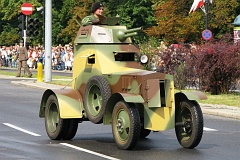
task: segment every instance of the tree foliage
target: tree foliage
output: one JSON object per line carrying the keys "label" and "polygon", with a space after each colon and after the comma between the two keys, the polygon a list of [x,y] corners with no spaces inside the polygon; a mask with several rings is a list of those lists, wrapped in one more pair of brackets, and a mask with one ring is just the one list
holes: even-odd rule
{"label": "tree foliage", "polygon": [[239,44],[233,44],[232,40],[232,36],[226,34],[218,40],[203,44],[196,50],[192,54],[192,60],[188,63],[192,65],[190,66],[195,69],[194,73],[199,79],[200,85],[208,91],[209,91],[213,94],[229,93],[230,88],[235,81],[240,78],[240,48]]}
{"label": "tree foliage", "polygon": [[[145,31],[149,34],[147,35],[156,36],[162,38],[164,38],[167,42],[171,43],[192,42],[192,41],[199,42],[202,40],[201,35],[202,31],[206,28],[206,15],[200,9],[192,13],[188,13],[192,5],[193,1],[177,0],[168,0],[166,1],[162,1],[155,6],[155,15],[157,23],[157,26],[152,26]],[[214,37],[221,37],[223,34],[232,32],[233,27],[231,23],[233,22],[238,13],[239,6],[238,0],[216,0],[211,4],[209,6],[208,29],[212,30]]]}
{"label": "tree foliage", "polygon": [[153,14],[153,10],[152,8],[153,4],[151,1],[147,0],[124,0],[120,1],[110,0],[109,3],[108,2],[110,12],[113,16],[120,15],[122,18],[121,22],[129,28],[133,28],[140,27],[146,28],[151,26],[155,24],[155,18]]}
{"label": "tree foliage", "polygon": [[[18,18],[21,14],[21,5],[27,1],[25,0],[1,0],[0,3],[0,21],[2,25],[3,30],[0,34],[0,44],[3,45],[11,45],[17,42],[19,42],[20,38],[18,34],[18,27],[19,23]],[[39,7],[43,5],[37,0],[29,0],[29,1],[33,6],[34,7]],[[32,14],[31,17],[42,19],[41,16],[41,14],[37,15],[38,14]],[[39,37],[43,35],[40,34],[38,38],[36,39],[39,43],[42,39]],[[35,11],[36,10],[32,11],[35,12]]]}
{"label": "tree foliage", "polygon": [[[78,17],[81,19],[87,15],[91,14],[91,10],[92,4],[96,1],[92,0],[70,0],[66,1],[60,0],[52,0],[52,40],[53,45],[64,44],[74,41],[79,26],[76,20]],[[154,19],[152,6],[152,2],[149,0],[134,0],[130,1],[126,0],[121,1],[111,0],[103,0],[104,6],[105,4],[104,11],[105,16],[114,16],[119,15],[123,18],[121,22],[123,25],[127,25],[129,28],[138,27],[150,27],[154,23]],[[17,19],[21,13],[20,9],[25,0],[1,0],[0,3],[0,18],[1,25],[0,29],[4,29],[3,25],[4,26],[12,28],[7,30],[12,32],[8,34],[14,35],[17,34],[16,39],[3,40],[2,38],[0,40],[0,44],[4,44],[9,45],[19,41],[20,37],[18,35],[17,27],[19,23]],[[32,4],[35,9],[29,17],[34,18],[38,18],[40,21],[41,27],[39,30],[40,34],[38,36],[32,37],[28,40],[34,43],[43,43],[44,29],[44,15],[36,11],[36,7],[44,6],[45,1],[41,0],[28,0],[28,2]],[[0,37],[4,37],[2,36],[4,32],[0,32]],[[9,23],[10,25],[5,24]]]}
{"label": "tree foliage", "polygon": [[212,40],[206,43],[201,44],[196,47],[187,44],[180,44],[176,46],[172,45],[167,48],[163,50],[159,47],[153,47],[149,44],[147,49],[150,53],[152,57],[150,63],[154,63],[154,68],[159,72],[166,73],[174,75],[174,79],[175,85],[178,89],[184,89],[188,86],[195,87],[198,89],[211,92],[212,94],[216,94],[229,93],[229,90],[236,80],[240,78],[240,47],[239,43],[234,44],[232,40],[234,38],[229,34],[225,34],[220,38],[216,40]]}
{"label": "tree foliage", "polygon": [[[105,16],[114,16],[118,15],[122,17],[121,22],[122,25],[126,25],[128,28],[143,27],[148,35],[162,39],[170,43],[191,42],[193,41],[198,42],[202,41],[201,35],[202,31],[206,28],[205,23],[206,16],[200,9],[190,14],[188,13],[194,0],[189,1],[181,0],[164,0],[160,1],[156,0],[102,0],[105,6],[104,9]],[[76,22],[76,17],[82,18],[87,15],[91,14],[90,12],[92,5],[96,0],[52,0],[52,39],[54,45],[67,43],[73,41],[79,26]],[[213,3],[209,5],[209,29],[213,32],[213,36],[218,38],[227,33],[231,33],[233,29],[232,23],[237,15],[240,13],[240,5],[239,0],[213,0]],[[3,37],[3,33],[6,32],[6,26],[11,35],[17,34],[17,29],[18,23],[17,19],[21,12],[20,10],[21,6],[27,0],[0,0],[0,28],[1,30],[0,37]],[[41,23],[40,34],[36,37],[32,37],[31,41],[35,43],[43,43],[44,23],[44,15],[36,11],[36,7],[44,6],[44,0],[28,0],[35,8],[33,12],[29,17],[39,19]],[[19,38],[6,40],[0,39],[0,44],[5,43],[11,43],[7,45],[17,42]]]}
{"label": "tree foliage", "polygon": [[[94,1],[84,0],[71,0],[73,1],[71,6],[67,7],[64,7],[63,6],[63,11],[65,14],[70,13],[71,15],[71,17],[69,17],[68,21],[64,22],[67,24],[66,27],[61,30],[57,37],[63,41],[64,43],[73,42],[75,38],[77,32],[80,26],[79,25],[76,21],[78,17],[81,19],[85,17],[86,15],[90,14],[90,9],[93,2]],[[69,2],[64,1],[64,6],[66,5],[67,6],[69,5]],[[61,19],[65,19],[64,13],[61,18]]]}

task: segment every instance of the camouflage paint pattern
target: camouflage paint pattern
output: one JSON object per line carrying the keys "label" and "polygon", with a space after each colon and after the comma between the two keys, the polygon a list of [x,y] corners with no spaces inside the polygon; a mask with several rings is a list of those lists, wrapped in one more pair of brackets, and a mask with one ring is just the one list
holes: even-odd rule
{"label": "camouflage paint pattern", "polygon": [[74,90],[65,89],[53,90],[48,89],[48,90],[45,91],[42,97],[41,105],[39,115],[40,117],[44,117],[45,113],[44,112],[47,100],[48,97],[52,94],[53,94],[57,97],[59,106],[60,113],[60,117],[63,118],[82,118],[83,116],[82,111],[83,109],[82,98],[78,91]]}
{"label": "camouflage paint pattern", "polygon": [[[107,104],[103,124],[111,124],[113,107],[120,99],[130,103],[134,103],[136,107],[139,107],[140,117],[144,118],[144,128],[155,131],[160,131],[169,129],[175,127],[175,120],[174,87],[173,76],[171,75],[144,70],[139,61],[140,55],[140,51],[137,46],[132,44],[130,36],[134,36],[140,28],[129,30],[127,30],[125,26],[96,26],[92,25],[79,28],[74,44],[74,53],[73,76],[72,90],[68,91],[51,91],[49,90],[44,93],[40,109],[40,117],[44,117],[44,109],[48,95],[54,93],[57,97],[59,105],[61,118],[87,118],[84,112],[83,101],[84,90],[88,81],[92,76],[99,75],[103,76],[108,82],[111,87],[112,96],[109,99]],[[193,95],[189,94],[185,97],[192,97],[196,99],[200,99],[204,97],[202,94],[198,93]]]}

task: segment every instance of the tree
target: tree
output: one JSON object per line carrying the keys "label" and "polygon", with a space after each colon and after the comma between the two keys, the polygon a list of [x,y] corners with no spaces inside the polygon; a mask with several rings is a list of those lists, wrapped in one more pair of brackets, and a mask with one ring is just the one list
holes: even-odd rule
{"label": "tree", "polygon": [[153,2],[152,4],[151,0],[130,0],[132,1],[126,0],[117,0],[119,1],[113,0],[109,0],[107,6],[108,4],[109,11],[112,16],[114,16],[119,15],[121,18],[121,24],[125,25],[129,28],[133,28],[140,27],[147,28],[153,25],[155,25],[155,18],[153,14],[154,14],[152,6],[153,6]]}
{"label": "tree", "polygon": [[[206,17],[204,13],[200,9],[192,13],[188,13],[192,5],[193,1],[177,0],[168,0],[166,1],[156,2],[155,7],[155,14],[156,20],[158,25],[150,27],[146,30],[147,34],[151,36],[156,36],[165,39],[168,43],[193,42],[191,41],[200,42],[202,39],[201,34],[204,29],[206,29],[205,22]],[[221,0],[212,2],[214,3],[209,5],[209,27],[208,29],[212,30],[214,37],[219,37],[225,33],[230,33],[233,27],[231,24],[234,20],[236,16],[237,10],[240,6],[237,0]]]}
{"label": "tree", "polygon": [[[2,24],[3,30],[0,34],[0,41],[2,44],[9,45],[10,45],[20,41],[18,40],[22,37],[19,37],[17,27],[18,29],[18,18],[21,13],[21,5],[27,1],[24,0],[1,0],[0,3],[0,17],[1,17],[0,21],[4,22]],[[41,3],[37,0],[29,0],[30,3],[35,7],[41,6]],[[36,17],[40,17],[40,15],[38,15],[34,12],[33,11],[33,15],[30,16]]]}
{"label": "tree", "polygon": [[[105,16],[112,16],[121,15],[121,25],[125,25],[129,28],[143,27],[148,35],[164,40],[170,43],[191,42],[193,41],[198,42],[202,41],[201,34],[205,27],[205,14],[200,9],[190,14],[188,13],[192,5],[193,1],[177,0],[164,0],[160,1],[156,0],[103,0],[105,6],[104,9]],[[82,18],[87,15],[89,15],[94,0],[70,0],[66,1],[60,0],[52,0],[52,35],[53,45],[68,43],[74,40],[77,30],[79,27],[75,20],[78,17]],[[212,32],[214,38],[220,38],[223,34],[232,32],[233,28],[232,23],[237,15],[240,13],[240,5],[239,0],[216,0],[211,4],[209,6],[209,28]],[[4,26],[14,28],[7,31],[18,33],[14,29],[18,27],[17,19],[21,12],[20,7],[27,0],[0,0],[0,20],[2,23],[2,30]],[[34,8],[44,6],[43,0],[28,0],[28,2],[32,4]],[[35,11],[28,17],[40,19],[40,24],[43,24],[43,15]],[[33,43],[41,42],[43,34],[32,38]],[[39,32],[43,33],[44,26],[42,26]],[[142,34],[139,39],[144,39]],[[12,44],[14,40],[9,39]]]}
{"label": "tree", "polygon": [[11,27],[9,23],[8,25],[4,26],[4,30],[1,32],[0,37],[0,44],[3,45],[14,45],[15,42],[19,42],[19,37],[17,33],[16,35],[17,30],[16,29]]}
{"label": "tree", "polygon": [[188,14],[189,10],[190,7],[186,7],[186,6],[190,6],[190,2],[189,1],[179,0],[180,1],[172,0],[170,0],[166,1],[161,2],[163,3],[158,3],[155,7],[155,15],[158,26],[153,26],[149,28],[146,30],[147,34],[152,36],[156,36],[163,39],[168,42],[171,43],[181,42],[182,43],[186,41],[186,40],[190,41],[195,40],[197,34],[198,36],[203,29],[203,23],[201,23],[202,16],[200,15],[204,13],[198,12],[194,13],[194,16]]}
{"label": "tree", "polygon": [[239,0],[217,0],[208,7],[210,7],[209,12],[210,16],[209,27],[212,31],[213,32],[215,37],[219,38],[223,35],[227,33],[232,33],[233,29],[233,25],[232,24],[234,20],[239,13],[239,6],[240,8]]}
{"label": "tree", "polygon": [[61,19],[65,19],[65,14],[67,14],[66,12],[70,13],[71,16],[69,18],[67,22],[64,22],[67,24],[65,28],[64,27],[58,35],[58,39],[62,39],[64,43],[68,43],[71,42],[73,43],[76,36],[76,34],[79,28],[80,27],[76,21],[78,18],[79,16],[80,20],[90,13],[93,2],[94,1],[84,0],[75,0],[72,3],[71,8],[70,6],[66,7],[67,6],[69,2],[64,2],[63,13]]}

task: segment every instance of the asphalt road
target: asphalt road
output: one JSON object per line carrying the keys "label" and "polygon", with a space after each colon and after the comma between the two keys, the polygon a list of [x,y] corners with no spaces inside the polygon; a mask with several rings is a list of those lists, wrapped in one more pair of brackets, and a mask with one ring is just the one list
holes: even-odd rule
{"label": "asphalt road", "polygon": [[155,160],[159,159],[166,160],[192,159],[197,160],[201,160],[238,159],[240,156],[239,148],[240,136],[240,121],[235,119],[230,119],[214,116],[204,115],[205,128],[202,140],[198,146],[194,149],[183,149],[179,144],[176,138],[174,130],[169,130],[164,132],[152,133],[145,139],[141,139],[134,150],[130,151],[120,150],[117,148],[112,135],[111,126],[97,125],[87,122],[80,123],[76,136],[70,141],[53,141],[49,139],[46,133],[44,123],[44,119],[38,117],[40,101],[44,90],[40,89],[16,85],[10,83],[11,79],[0,79],[0,152],[0,160],[44,160],[48,159],[55,160],[80,160],[117,159],[130,160],[134,159],[139,160],[144,160],[148,159]]}

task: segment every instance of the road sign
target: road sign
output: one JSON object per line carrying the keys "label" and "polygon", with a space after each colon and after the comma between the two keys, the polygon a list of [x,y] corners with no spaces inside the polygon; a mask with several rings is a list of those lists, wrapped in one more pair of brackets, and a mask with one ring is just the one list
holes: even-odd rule
{"label": "road sign", "polygon": [[32,14],[33,10],[33,7],[30,3],[26,2],[27,3],[23,3],[21,7],[21,11],[24,15],[28,15]]}
{"label": "road sign", "polygon": [[212,32],[210,30],[206,29],[202,32],[202,38],[205,40],[210,40],[212,37]]}

